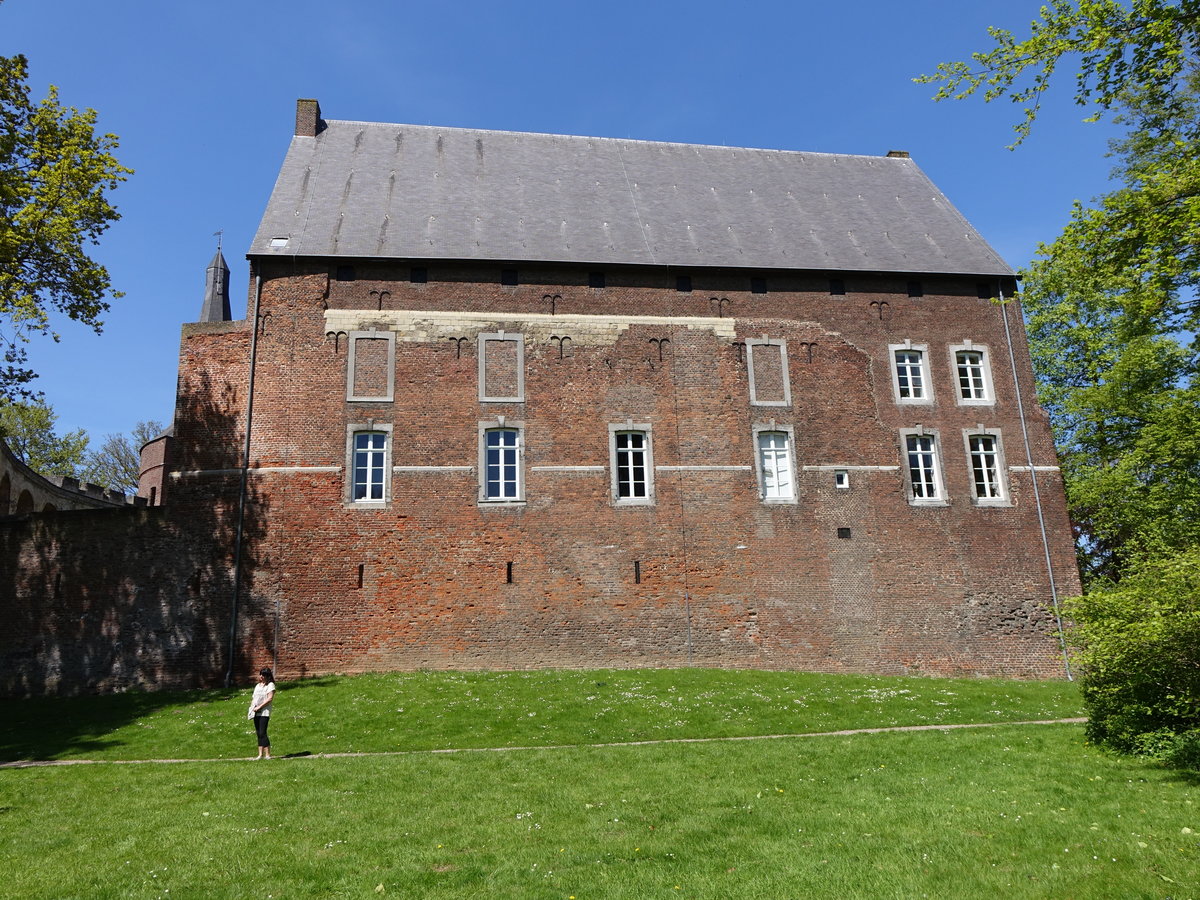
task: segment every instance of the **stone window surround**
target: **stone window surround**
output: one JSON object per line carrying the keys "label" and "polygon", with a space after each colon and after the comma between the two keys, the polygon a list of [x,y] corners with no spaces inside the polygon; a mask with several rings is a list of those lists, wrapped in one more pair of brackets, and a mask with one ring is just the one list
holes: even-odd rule
{"label": "stone window surround", "polygon": [[[350,402],[392,402],[394,398],[395,364],[395,333],[391,331],[379,332],[376,328],[369,331],[351,331],[348,336],[346,400]],[[387,389],[385,395],[375,396],[359,396],[354,394],[355,384],[356,345],[358,340],[387,340]]]}
{"label": "stone window surround", "polygon": [[[655,500],[652,426],[647,423],[636,423],[631,418],[622,423],[608,423],[611,498],[614,505],[622,507],[654,505]],[[619,497],[618,482],[616,436],[621,432],[640,432],[645,435],[644,464],[646,472],[646,497]]]}
{"label": "stone window surround", "polygon": [[[796,452],[793,425],[779,424],[773,419],[766,423],[753,423],[752,428],[752,436],[757,488],[760,502],[767,505],[794,505],[798,503]],[[764,476],[761,450],[759,444],[759,435],[767,433],[783,433],[787,436],[788,464],[790,471],[791,496],[786,497],[765,497]]]}
{"label": "stone window surround", "polygon": [[[1012,505],[1007,475],[1007,468],[1001,428],[987,428],[980,424],[973,428],[963,429],[963,439],[968,469],[968,476],[971,487],[970,496],[973,504],[982,507],[1007,507]],[[974,462],[970,445],[970,437],[985,435],[995,437],[996,469],[1000,496],[993,498],[977,497],[975,491]]]}
{"label": "stone window surround", "polygon": [[[928,344],[920,343],[915,343],[909,339],[905,339],[904,343],[888,344],[888,356],[891,375],[891,383],[894,401],[900,405],[932,405],[934,397],[933,384],[930,376]],[[920,355],[920,371],[922,386],[922,397],[904,397],[900,396],[899,375],[896,357],[897,351],[917,351]]]}
{"label": "stone window surround", "polygon": [[[478,386],[480,402],[524,402],[525,381],[524,376],[524,342],[523,335],[519,333],[506,333],[502,328],[499,332],[482,333],[478,334]],[[517,396],[502,397],[488,396],[486,392],[486,359],[487,343],[493,341],[510,341],[516,344]]]}
{"label": "stone window surround", "polygon": [[[961,343],[950,345],[948,349],[950,362],[955,386],[954,394],[958,405],[971,406],[994,405],[995,397],[991,369],[991,360],[988,345],[976,344],[969,340],[965,340]],[[981,362],[984,398],[962,398],[958,367],[957,353],[968,351],[981,353]]]}
{"label": "stone window surround", "polygon": [[[904,480],[908,503],[913,506],[948,506],[949,502],[946,492],[943,471],[942,446],[939,429],[928,429],[918,425],[914,427],[899,429],[899,446],[901,457],[901,470]],[[914,496],[908,457],[907,438],[911,436],[925,436],[933,438],[933,474],[936,496],[931,498]]]}
{"label": "stone window surround", "polygon": [[[390,507],[392,496],[392,464],[393,426],[369,420],[365,423],[354,423],[346,425],[346,473],[344,495],[344,504],[347,508],[362,509],[378,509]],[[383,466],[384,476],[384,496],[382,500],[355,500],[353,496],[353,487],[355,468],[355,436],[360,433],[385,433],[384,460]]]}
{"label": "stone window surround", "polygon": [[[746,354],[746,360],[749,382],[750,404],[754,406],[781,407],[791,407],[790,374],[787,352],[786,339],[769,339],[765,334],[758,338],[747,338],[745,342]],[[754,363],[754,350],[755,346],[776,346],[780,348],[781,377],[784,396],[783,400],[766,401],[757,399]]]}
{"label": "stone window surround", "polygon": [[[479,482],[477,499],[480,506],[505,506],[524,505],[526,501],[525,452],[525,422],[511,420],[504,416],[498,416],[491,420],[478,421],[478,466]],[[491,498],[487,496],[487,455],[486,436],[488,432],[497,429],[517,430],[517,496],[513,498]]]}

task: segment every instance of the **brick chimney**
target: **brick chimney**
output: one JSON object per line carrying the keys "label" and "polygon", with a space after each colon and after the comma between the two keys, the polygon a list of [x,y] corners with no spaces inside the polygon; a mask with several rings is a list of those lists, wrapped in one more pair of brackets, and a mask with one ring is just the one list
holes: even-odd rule
{"label": "brick chimney", "polygon": [[[891,150],[886,153],[888,158],[909,159],[911,154],[907,151],[899,150]],[[301,133],[298,130],[297,133]],[[316,101],[309,101],[312,102]]]}
{"label": "brick chimney", "polygon": [[295,132],[296,136],[314,137],[325,127],[321,117],[319,102],[314,99],[299,99],[297,102]]}

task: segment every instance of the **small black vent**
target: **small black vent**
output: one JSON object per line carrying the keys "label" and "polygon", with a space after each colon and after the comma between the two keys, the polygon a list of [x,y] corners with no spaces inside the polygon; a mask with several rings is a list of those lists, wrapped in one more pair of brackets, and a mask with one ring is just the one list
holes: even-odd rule
{"label": "small black vent", "polygon": [[589,273],[588,279],[589,287],[594,288],[604,288],[606,285],[606,279],[605,272],[601,271],[594,271]]}
{"label": "small black vent", "polygon": [[341,265],[336,268],[335,277],[336,281],[356,281],[356,276],[355,267],[348,265]]}
{"label": "small black vent", "polygon": [[844,279],[830,279],[829,284],[829,291],[830,295],[844,296],[846,292],[845,287]]}
{"label": "small black vent", "polygon": [[753,277],[750,279],[751,287],[751,292],[757,294],[767,294],[767,282],[765,277]]}
{"label": "small black vent", "polygon": [[506,286],[516,286],[518,283],[518,273],[516,268],[508,268],[506,269],[502,269],[500,283]]}
{"label": "small black vent", "polygon": [[676,291],[681,292],[690,293],[692,290],[692,279],[690,275],[678,275],[676,281]]}
{"label": "small black vent", "polygon": [[847,527],[839,527],[837,530],[837,537],[840,539],[851,539],[851,529]]}
{"label": "small black vent", "polygon": [[909,281],[907,287],[908,297],[918,298],[924,296],[924,291],[922,282],[918,281]]}
{"label": "small black vent", "polygon": [[428,282],[428,269],[425,267],[412,267],[410,270],[410,283],[423,284]]}

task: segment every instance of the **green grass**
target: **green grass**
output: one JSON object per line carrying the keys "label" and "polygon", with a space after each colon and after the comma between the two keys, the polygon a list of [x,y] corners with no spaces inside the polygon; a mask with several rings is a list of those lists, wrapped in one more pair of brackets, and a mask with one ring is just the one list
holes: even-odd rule
{"label": "green grass", "polygon": [[[994,728],[749,741],[281,760],[0,769],[0,896],[28,898],[363,898],[367,897],[634,898],[1183,898],[1200,896],[1200,780],[1085,747],[1079,725],[998,726]],[[1079,712],[1071,685],[866,678],[691,670],[570,673],[388,675],[290,684],[279,695],[275,736],[279,751],[554,745],[609,740],[829,730],[834,728],[1063,717]],[[63,757],[217,756],[254,751],[244,720],[246,693],[11,704],[2,709],[5,752],[41,746]],[[55,711],[92,710],[75,735],[63,723],[52,738],[24,733],[55,719]]]}
{"label": "green grass", "polygon": [[[588,744],[637,740],[803,733],[868,727],[1032,720],[1083,716],[1076,687],[1070,683],[819,675],[801,673],[687,669],[467,673],[426,672],[320,678],[280,685],[271,735],[279,753],[304,753]],[[0,761],[30,759],[232,758],[254,754],[253,728],[245,719],[251,689],[160,694],[135,693],[64,700],[0,701]]]}

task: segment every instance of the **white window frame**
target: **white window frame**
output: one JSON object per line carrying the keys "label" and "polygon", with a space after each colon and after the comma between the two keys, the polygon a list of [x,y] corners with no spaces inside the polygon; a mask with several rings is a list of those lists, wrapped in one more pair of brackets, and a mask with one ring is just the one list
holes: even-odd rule
{"label": "white window frame", "polygon": [[[612,423],[608,424],[611,495],[614,506],[641,506],[652,505],[655,503],[653,445],[651,425],[628,420],[621,424]],[[642,450],[646,492],[644,497],[620,497],[620,482],[619,475],[621,450],[618,446],[618,436],[624,434],[641,434],[645,440]]]}
{"label": "white window frame", "polygon": [[[948,502],[942,468],[942,450],[939,431],[919,427],[900,429],[901,469],[904,477],[909,505],[917,506],[947,506]],[[909,456],[910,452],[931,453],[932,457],[928,479],[922,478],[920,482],[920,491],[932,490],[932,495],[918,496],[912,473]],[[920,440],[928,439],[930,443],[928,449],[909,450],[909,438]]]}
{"label": "white window frame", "polygon": [[[1011,505],[1007,475],[1007,470],[1002,437],[1000,429],[988,428],[979,425],[972,429],[964,429],[963,434],[972,502],[978,506],[1007,506]],[[971,446],[973,437],[990,437],[994,443],[994,468],[997,496],[981,497],[977,494],[976,466],[976,453]]]}
{"label": "white window frame", "polygon": [[[949,347],[949,358],[955,386],[954,392],[957,404],[963,406],[994,405],[994,394],[988,346],[975,344],[969,340]],[[963,397],[958,357],[960,353],[978,353],[980,357],[980,378],[982,382],[982,397]]]}
{"label": "white window frame", "polygon": [[[752,426],[754,456],[759,498],[762,503],[770,505],[797,504],[797,477],[796,452],[793,426],[777,424],[773,421],[765,424],[756,424]],[[762,437],[771,434],[781,434],[785,436],[787,444],[786,450],[790,492],[784,496],[767,496],[767,473],[763,458],[764,454],[760,441]]]}
{"label": "white window frame", "polygon": [[[786,339],[769,339],[764,334],[761,338],[755,339],[749,338],[745,341],[750,398],[750,404],[754,406],[773,407],[791,407],[790,372],[787,350]],[[781,371],[784,398],[780,400],[761,400],[757,398],[754,361],[754,349],[756,347],[779,347]]]}
{"label": "white window frame", "polygon": [[[392,467],[393,425],[369,422],[346,425],[346,484],[345,501],[348,506],[354,508],[385,508],[390,504],[392,497]],[[355,498],[355,486],[357,471],[357,436],[367,434],[382,434],[384,438],[383,454],[381,467],[383,476],[382,480],[383,494],[382,498]]]}
{"label": "white window frame", "polygon": [[[901,344],[892,344],[888,346],[888,355],[890,363],[892,389],[895,402],[901,405],[931,405],[933,401],[933,385],[930,377],[928,345],[913,343],[910,339]],[[918,354],[918,372],[921,382],[922,392],[920,396],[902,396],[900,384],[900,370],[897,356],[898,352],[914,352]]]}
{"label": "white window frame", "polygon": [[[479,488],[478,500],[480,504],[493,505],[504,505],[523,504],[525,500],[525,430],[524,423],[507,420],[505,416],[494,420],[479,422],[478,429]],[[515,496],[505,496],[493,497],[488,495],[488,454],[487,437],[489,433],[502,430],[516,432],[515,461]]]}
{"label": "white window frame", "polygon": [[[352,402],[392,402],[394,398],[395,368],[395,333],[390,331],[381,333],[375,329],[368,331],[351,331],[348,336],[346,400]],[[386,394],[376,396],[358,395],[354,393],[355,388],[356,346],[358,340],[385,340],[387,344],[387,383]]]}
{"label": "white window frame", "polygon": [[[494,333],[479,333],[478,338],[478,381],[479,401],[484,402],[524,402],[525,389],[524,366],[524,340],[522,334],[507,333],[501,330]],[[515,396],[489,396],[486,392],[486,362],[487,344],[493,342],[513,342],[516,346],[517,391]]]}

